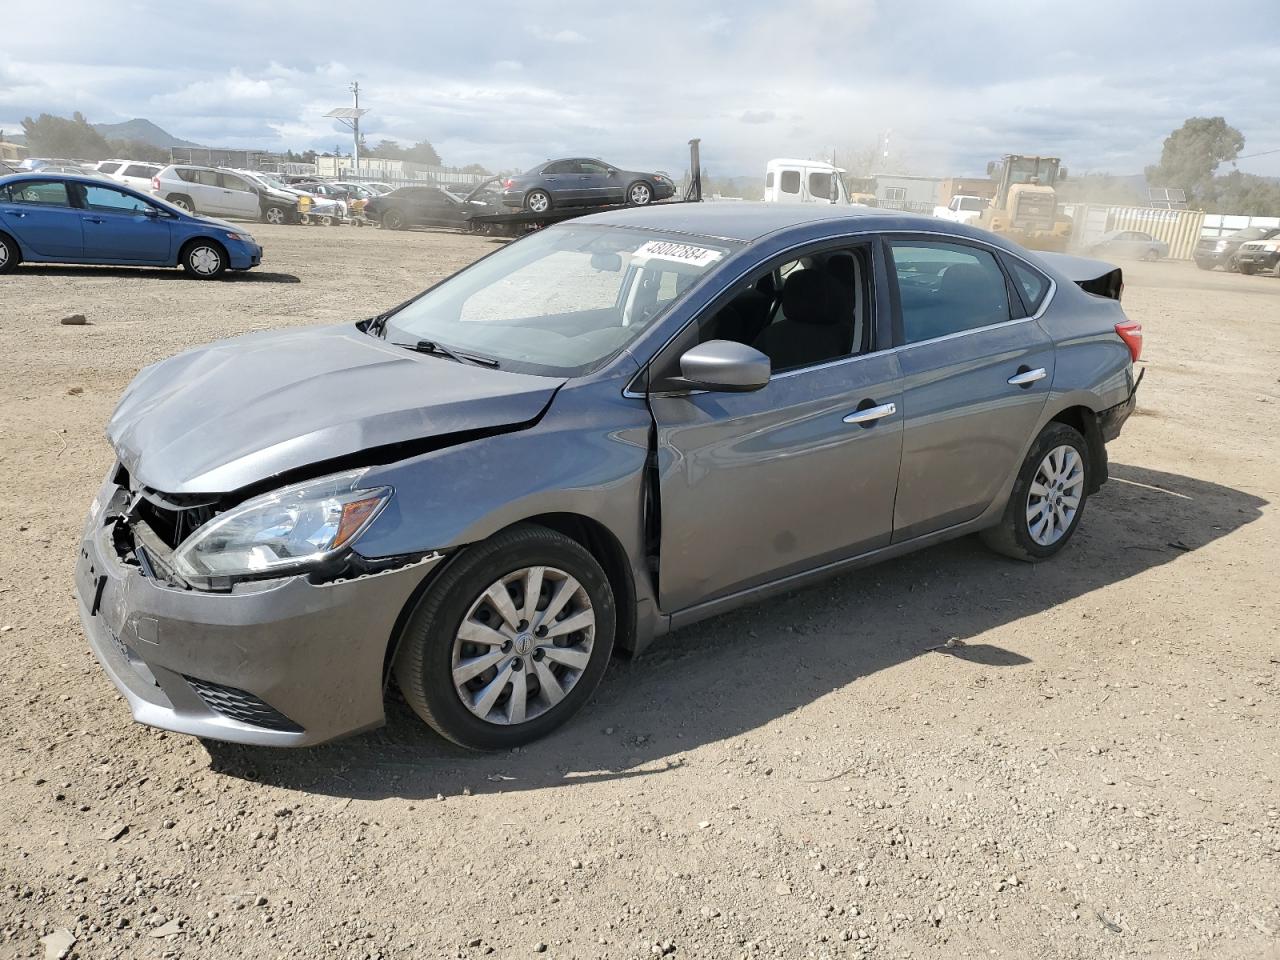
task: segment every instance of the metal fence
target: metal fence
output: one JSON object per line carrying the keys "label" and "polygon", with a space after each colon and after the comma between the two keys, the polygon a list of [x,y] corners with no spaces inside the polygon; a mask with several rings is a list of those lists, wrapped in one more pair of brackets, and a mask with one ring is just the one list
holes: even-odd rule
{"label": "metal fence", "polygon": [[925,201],[878,199],[878,204],[880,208],[917,213],[932,214],[934,207],[933,203]]}
{"label": "metal fence", "polygon": [[1280,227],[1280,217],[1268,217],[1237,215],[1205,214],[1203,224],[1201,228],[1201,237],[1207,239],[1217,239],[1234,232],[1251,227],[1258,227],[1275,228]]}

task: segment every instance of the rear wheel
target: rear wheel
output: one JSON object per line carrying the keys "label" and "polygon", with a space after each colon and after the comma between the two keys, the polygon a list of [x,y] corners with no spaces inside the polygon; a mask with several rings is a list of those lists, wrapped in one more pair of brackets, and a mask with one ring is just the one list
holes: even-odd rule
{"label": "rear wheel", "polygon": [[525,202],[526,209],[534,213],[546,213],[552,208],[552,202],[550,194],[543,190],[532,190],[526,195]]}
{"label": "rear wheel", "polygon": [[169,203],[189,213],[195,213],[195,207],[193,202],[188,196],[175,194],[166,198]]}
{"label": "rear wheel", "polygon": [[0,275],[13,270],[17,265],[20,259],[20,252],[16,243],[13,239],[4,234],[0,234]]}
{"label": "rear wheel", "polygon": [[223,274],[228,266],[228,258],[224,249],[216,242],[205,239],[197,239],[188,244],[184,249],[181,256],[181,265],[188,275],[204,280],[215,279]]}
{"label": "rear wheel", "polygon": [[405,628],[395,665],[395,677],[412,708],[439,733],[462,746],[484,750],[508,749],[541,737],[565,722],[586,702],[603,676],[614,642],[616,616],[612,590],[597,560],[577,542],[557,532],[534,525],[520,525],[472,547],[451,563],[420,600]]}
{"label": "rear wheel", "polygon": [[1000,523],[982,534],[984,542],[992,549],[1008,556],[1031,562],[1047,559],[1063,548],[1070,539],[1079,523],[1087,499],[1091,472],[1085,438],[1075,429],[1063,423],[1054,422],[1047,425],[1032,445],[1019,472]]}

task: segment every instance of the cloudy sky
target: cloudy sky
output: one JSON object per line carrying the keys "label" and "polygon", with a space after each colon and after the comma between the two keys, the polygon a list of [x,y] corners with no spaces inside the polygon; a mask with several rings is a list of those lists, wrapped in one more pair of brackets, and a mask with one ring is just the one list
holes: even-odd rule
{"label": "cloudy sky", "polygon": [[[754,175],[771,156],[829,156],[833,147],[862,149],[890,130],[890,165],[919,174],[975,174],[1003,151],[1054,153],[1076,172],[1132,173],[1158,158],[1162,138],[1190,115],[1223,115],[1246,135],[1246,154],[1280,148],[1280,22],[1266,1],[1034,0],[802,0],[611,3],[402,0],[242,2],[189,5],[124,0],[61,0],[50,9],[23,4],[21,16],[7,16],[0,48],[0,129],[14,129],[24,115],[81,111],[95,122],[147,117],[178,136],[213,146],[329,149],[350,139],[324,112],[350,102],[349,81],[360,80],[367,138],[433,141],[446,163],[521,168],[551,156],[591,153],[625,166],[683,170],[690,136],[702,137],[704,164],[717,175]],[[1243,171],[1280,176],[1279,152],[1239,163]]]}

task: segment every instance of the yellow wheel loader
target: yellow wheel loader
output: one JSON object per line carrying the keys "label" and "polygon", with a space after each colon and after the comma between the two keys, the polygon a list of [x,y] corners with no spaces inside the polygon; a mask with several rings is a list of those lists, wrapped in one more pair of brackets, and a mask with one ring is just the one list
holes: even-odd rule
{"label": "yellow wheel loader", "polygon": [[978,225],[1009,238],[1033,250],[1064,251],[1069,241],[1072,227],[1071,220],[1058,213],[1055,186],[1058,181],[1066,179],[1067,170],[1061,167],[1059,158],[1010,154],[988,164],[987,172],[997,183],[994,199],[978,220]]}

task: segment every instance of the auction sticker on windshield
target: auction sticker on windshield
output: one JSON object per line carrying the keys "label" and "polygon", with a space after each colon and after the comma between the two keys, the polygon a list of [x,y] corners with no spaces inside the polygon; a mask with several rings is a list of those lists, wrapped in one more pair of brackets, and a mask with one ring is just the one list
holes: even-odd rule
{"label": "auction sticker on windshield", "polygon": [[648,241],[635,252],[635,257],[667,260],[681,263],[700,268],[708,266],[722,258],[723,252],[694,245],[669,241]]}

